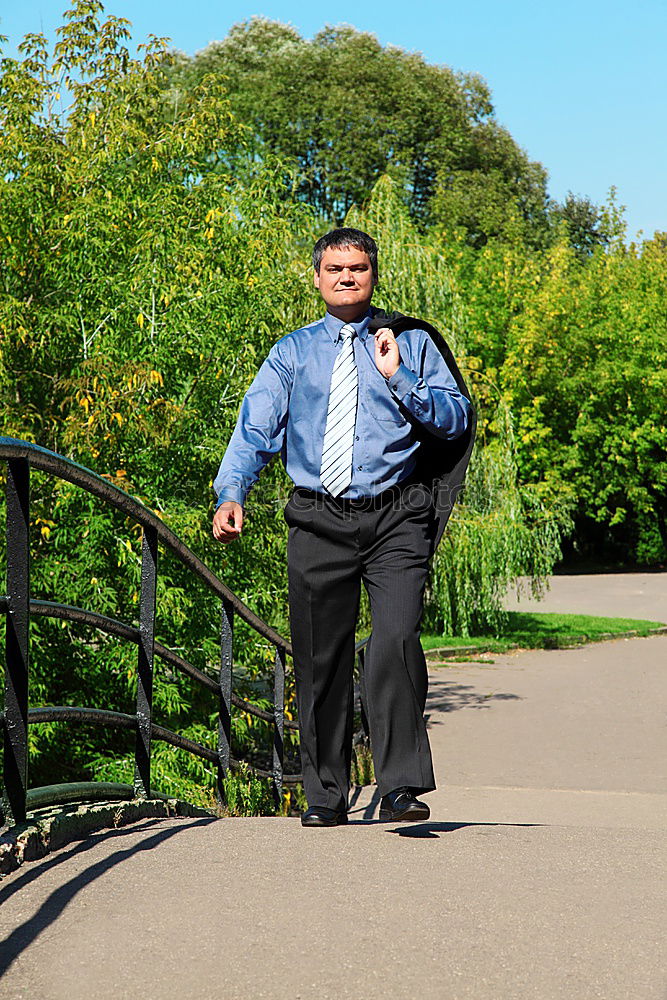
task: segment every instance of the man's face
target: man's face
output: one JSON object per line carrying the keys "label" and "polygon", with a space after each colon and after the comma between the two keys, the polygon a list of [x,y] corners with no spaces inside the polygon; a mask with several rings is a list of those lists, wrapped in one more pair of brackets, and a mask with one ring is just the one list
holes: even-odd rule
{"label": "man's face", "polygon": [[319,272],[314,271],[314,282],[330,312],[348,320],[364,313],[370,304],[375,284],[370,261],[367,253],[351,246],[343,248],[327,248],[323,254]]}

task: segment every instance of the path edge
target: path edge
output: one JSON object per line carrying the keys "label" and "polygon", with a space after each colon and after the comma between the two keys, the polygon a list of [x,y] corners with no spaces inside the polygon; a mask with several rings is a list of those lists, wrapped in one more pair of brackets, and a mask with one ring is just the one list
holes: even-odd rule
{"label": "path edge", "polygon": [[[595,637],[577,636],[572,635],[572,644],[537,647],[526,647],[519,644],[511,644],[508,648],[507,652],[527,649],[531,651],[541,650],[548,651],[555,651],[563,649],[575,649],[598,642],[611,641],[616,639],[649,638],[654,636],[667,634],[667,625],[661,625],[645,632],[637,630],[631,630],[615,633],[601,633]],[[467,656],[471,654],[495,652],[490,646],[467,646],[451,647],[444,646],[440,647],[433,647],[425,652],[425,659],[432,665],[437,665],[439,660],[459,655]]]}
{"label": "path edge", "polygon": [[25,822],[7,829],[0,837],[0,879],[21,867],[26,862],[37,860],[73,841],[85,839],[88,835],[102,830],[122,827],[150,818],[200,817],[215,818],[215,813],[177,799],[134,799],[129,801],[83,804],[62,808],[56,811],[47,809],[39,810]]}

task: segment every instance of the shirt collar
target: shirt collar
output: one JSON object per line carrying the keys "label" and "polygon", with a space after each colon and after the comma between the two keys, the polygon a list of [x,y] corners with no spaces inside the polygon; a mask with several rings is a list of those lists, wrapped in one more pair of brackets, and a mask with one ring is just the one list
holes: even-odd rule
{"label": "shirt collar", "polygon": [[358,337],[362,338],[366,333],[371,314],[370,309],[361,320],[356,321],[351,324],[347,324],[342,320],[334,317],[331,313],[327,312],[324,317],[323,322],[324,327],[334,343],[339,340],[340,332],[344,325],[353,325]]}

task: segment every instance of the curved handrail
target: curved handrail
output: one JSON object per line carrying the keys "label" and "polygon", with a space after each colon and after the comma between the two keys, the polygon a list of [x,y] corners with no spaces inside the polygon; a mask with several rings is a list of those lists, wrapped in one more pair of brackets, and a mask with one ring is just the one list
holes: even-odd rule
{"label": "curved handrail", "polygon": [[[135,794],[145,798],[151,789],[150,744],[154,737],[217,765],[217,795],[224,801],[223,779],[229,768],[238,768],[240,763],[231,756],[231,706],[273,725],[273,771],[245,762],[252,774],[272,780],[274,799],[280,802],[282,784],[295,785],[303,776],[284,773],[284,729],[297,730],[299,725],[285,717],[285,657],[292,652],[291,644],[247,607],[149,508],[98,474],[41,446],[14,438],[0,437],[0,458],[8,463],[7,492],[7,596],[0,595],[0,609],[8,619],[5,711],[0,719],[9,750],[4,759],[3,813],[14,823],[26,818],[28,724],[50,721],[84,722],[135,730]],[[111,617],[71,605],[30,598],[29,510],[30,502],[29,477],[33,467],[85,490],[139,524],[143,530],[140,610],[138,627]],[[137,710],[135,715],[104,709],[70,706],[45,706],[30,708],[28,701],[30,615],[48,616],[89,626],[138,646]],[[160,542],[221,599],[220,671],[216,679],[154,639],[158,543]],[[153,721],[153,657],[159,658],[218,696],[218,737],[215,749],[168,730]],[[275,649],[273,711],[267,711],[235,695],[232,689],[233,649],[233,624],[236,614]]]}
{"label": "curved handrail", "polygon": [[[126,729],[134,731],[137,727],[136,716],[115,711],[77,706],[52,706],[28,709],[28,718],[30,723],[69,721]],[[152,723],[152,736],[175,747],[186,751],[212,763],[217,763],[218,759],[217,751],[200,743],[157,724]],[[294,785],[302,781],[302,773],[284,774],[282,778],[284,784]],[[272,773],[252,764],[251,770],[254,775],[269,779],[273,777]],[[234,769],[239,768],[241,762],[231,756],[229,765]]]}
{"label": "curved handrail", "polygon": [[290,656],[293,651],[290,642],[269,626],[245,605],[178,537],[157,515],[142,503],[91,470],[38,445],[10,437],[0,437],[0,459],[27,458],[32,466],[78,486],[108,503],[143,526],[154,529],[160,541],[169,549],[215,593],[233,606],[235,612],[261,635]]}
{"label": "curved handrail", "polygon": [[[140,642],[140,630],[116,619],[80,608],[76,606],[41,600],[31,599],[30,604],[31,614],[65,620],[87,625],[114,636],[136,643]],[[164,645],[155,640],[154,645],[155,655],[168,664],[195,680],[215,694],[219,693],[219,682]],[[266,722],[274,722],[274,716],[233,693],[231,699],[233,705]],[[297,731],[299,725],[291,720],[285,720],[284,727]],[[5,609],[6,599],[0,597],[0,611]],[[363,640],[357,647],[361,648],[367,640]]]}

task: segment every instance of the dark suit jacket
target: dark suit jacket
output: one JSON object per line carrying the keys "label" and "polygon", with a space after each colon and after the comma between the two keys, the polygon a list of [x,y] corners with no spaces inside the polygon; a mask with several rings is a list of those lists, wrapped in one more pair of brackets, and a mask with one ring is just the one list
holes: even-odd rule
{"label": "dark suit jacket", "polygon": [[[476,428],[476,414],[473,407],[469,424],[463,435],[452,441],[437,437],[426,430],[409,412],[406,408],[402,408],[405,416],[410,419],[421,442],[418,452],[417,476],[419,481],[433,491],[434,527],[433,552],[439,543],[455,502],[463,488],[465,475],[473,447]],[[417,318],[405,316],[397,312],[389,313],[371,307],[372,317],[368,328],[374,332],[381,327],[389,327],[400,342],[400,333],[410,329],[422,329],[427,332],[439,350],[454,378],[461,393],[470,399],[470,395],[451,351],[442,335],[431,325]]]}

